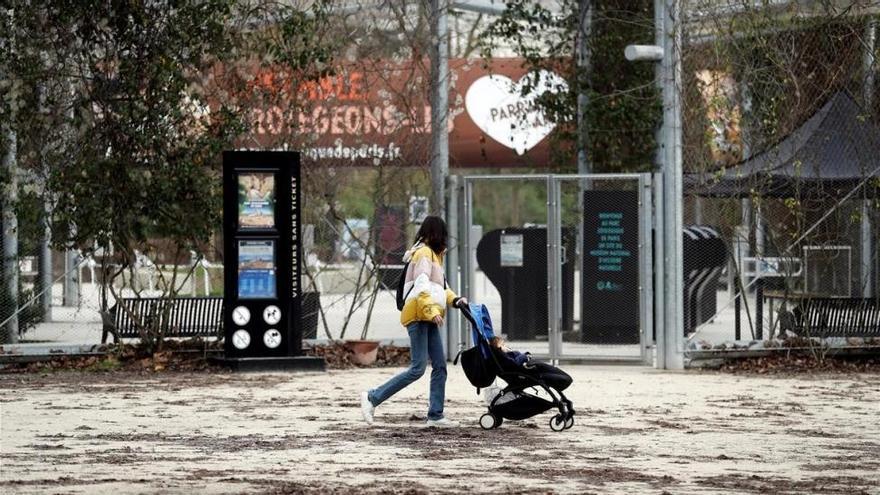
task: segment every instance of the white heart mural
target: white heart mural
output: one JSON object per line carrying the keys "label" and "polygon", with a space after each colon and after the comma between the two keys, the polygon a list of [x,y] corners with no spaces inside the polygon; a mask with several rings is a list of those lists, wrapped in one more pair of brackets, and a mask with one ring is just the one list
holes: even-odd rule
{"label": "white heart mural", "polygon": [[[567,85],[564,79],[555,73],[543,70],[523,76],[517,83],[505,76],[491,75],[479,78],[469,87],[465,99],[465,105],[470,118],[482,131],[501,144],[513,149],[520,155],[532,148],[547,136],[554,128],[555,124],[547,120],[542,111],[536,107],[535,100],[546,92],[567,91]],[[521,96],[521,89],[523,85],[536,80],[537,82],[528,96]]]}

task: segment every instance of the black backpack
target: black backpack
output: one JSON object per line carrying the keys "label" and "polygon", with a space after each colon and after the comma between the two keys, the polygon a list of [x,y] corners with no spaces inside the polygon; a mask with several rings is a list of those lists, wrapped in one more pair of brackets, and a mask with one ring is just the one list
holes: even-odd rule
{"label": "black backpack", "polygon": [[396,303],[398,311],[402,311],[405,304],[406,298],[412,290],[412,286],[406,294],[403,293],[406,279],[406,276],[410,262],[406,262],[404,265],[398,281],[396,293]]}
{"label": "black backpack", "polygon": [[480,343],[468,349],[461,351],[455,359],[453,365],[457,364],[460,358],[462,368],[467,378],[477,390],[490,386],[495,380],[497,376],[497,367],[492,361],[492,357],[485,358],[482,353]]}

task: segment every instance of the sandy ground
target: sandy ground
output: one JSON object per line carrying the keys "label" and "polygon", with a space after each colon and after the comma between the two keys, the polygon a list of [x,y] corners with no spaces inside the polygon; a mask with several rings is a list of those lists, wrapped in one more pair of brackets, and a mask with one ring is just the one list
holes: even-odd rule
{"label": "sandy ground", "polygon": [[483,432],[476,423],[484,408],[459,369],[450,367],[446,415],[463,423],[459,429],[424,429],[428,375],[377,409],[377,423],[368,428],[361,420],[357,392],[390,377],[397,369],[350,370],[303,374],[168,373],[155,375],[58,373],[49,375],[0,375],[2,416],[0,492],[9,493],[400,493],[775,493],[880,493],[880,375],[840,375],[789,377],[736,376],[703,372],[674,373],[627,367],[567,366],[575,381],[569,394],[578,411],[574,428],[559,434],[548,429],[550,413]]}

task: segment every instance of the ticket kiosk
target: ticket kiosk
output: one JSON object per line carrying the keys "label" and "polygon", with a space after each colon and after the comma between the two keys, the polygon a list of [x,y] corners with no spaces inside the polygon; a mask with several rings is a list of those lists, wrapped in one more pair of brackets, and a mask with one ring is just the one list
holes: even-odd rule
{"label": "ticket kiosk", "polygon": [[228,151],[223,154],[224,266],[224,307],[225,357],[223,363],[237,369],[282,369],[291,368],[324,369],[324,359],[302,356],[302,294],[300,264],[302,259],[300,225],[300,167],[299,152]]}

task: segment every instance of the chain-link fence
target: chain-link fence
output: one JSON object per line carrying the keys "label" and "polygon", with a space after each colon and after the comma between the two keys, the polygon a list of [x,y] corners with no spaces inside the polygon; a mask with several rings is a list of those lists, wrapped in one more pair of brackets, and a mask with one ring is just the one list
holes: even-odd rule
{"label": "chain-link fence", "polygon": [[877,240],[880,131],[877,120],[876,53],[876,3],[872,2],[755,2],[690,0],[685,3],[682,42],[682,87],[684,134],[684,303],[687,350],[762,348],[768,338],[843,337],[850,345],[880,334],[880,323],[877,319],[878,245]]}
{"label": "chain-link fence", "polygon": [[[314,171],[304,170],[303,224],[304,254],[301,269],[306,290],[303,299],[304,339],[350,339],[367,338],[407,342],[407,335],[400,323],[394,295],[403,264],[402,256],[411,243],[420,222],[429,211],[428,173],[426,169],[397,167],[392,170],[343,168]],[[39,235],[24,232],[20,239],[17,305],[4,299],[0,304],[1,342],[92,345],[113,338],[107,327],[113,325],[118,309],[114,309],[118,298],[222,298],[224,291],[224,255],[219,230],[210,244],[181,256],[171,244],[155,239],[148,243],[154,249],[136,253],[136,258],[123,266],[117,253],[96,251],[84,257],[78,252],[51,252],[51,283],[43,290]],[[207,337],[219,335],[219,328],[202,332]]]}
{"label": "chain-link fence", "polygon": [[650,183],[647,175],[616,176],[508,175],[464,177],[465,221],[470,230],[469,257],[462,269],[464,291],[475,302],[486,305],[493,317],[494,330],[514,346],[550,359],[567,358],[640,360],[650,342],[651,314],[650,232]]}
{"label": "chain-link fence", "polygon": [[[562,272],[562,325],[560,355],[596,355],[610,358],[631,359],[641,358],[653,339],[651,307],[652,292],[651,258],[652,254],[650,181],[647,175],[608,175],[585,178],[557,176],[561,247],[563,255]],[[570,282],[572,298],[565,298],[566,288]]]}
{"label": "chain-link fence", "polygon": [[550,354],[548,303],[548,212],[549,190],[547,176],[520,176],[507,178],[465,179],[466,210],[465,217],[470,217],[469,256],[462,273],[464,293],[474,302],[486,305],[492,317],[495,333],[504,337],[517,347],[529,350],[538,356]]}
{"label": "chain-link fence", "polygon": [[34,328],[44,320],[44,308],[38,296],[42,293],[42,282],[38,276],[39,260],[38,253],[34,251],[33,246],[24,245],[18,247],[22,257],[17,260],[9,260],[3,264],[3,272],[12,269],[17,270],[18,275],[13,277],[12,284],[4,276],[4,290],[0,292],[0,338],[2,342],[9,342],[13,337],[20,338],[26,330]]}
{"label": "chain-link fence", "polygon": [[306,297],[304,302],[305,338],[389,339],[401,342],[409,341],[400,322],[395,300],[397,284],[403,268],[403,255],[410,246],[421,221],[430,211],[427,169],[398,167],[381,170],[339,169],[331,173],[318,171],[310,176],[303,174],[307,190],[303,201],[305,230],[305,264],[303,268]]}
{"label": "chain-link fence", "polygon": [[[19,251],[17,278],[19,282],[18,304],[13,304],[6,300],[0,307],[0,321],[4,322],[2,337],[3,343],[91,345],[98,344],[113,336],[114,307],[118,298],[145,298],[169,296],[184,298],[200,296],[223,296],[222,261],[207,261],[214,258],[194,258],[188,262],[160,264],[157,260],[165,256],[163,252],[139,255],[134,263],[111,280],[107,274],[118,272],[122,267],[116,260],[91,253],[84,256],[80,251],[61,252],[52,250],[43,250],[33,255],[28,251]],[[169,292],[168,286],[173,279],[175,289]],[[205,337],[217,334],[205,333]]]}
{"label": "chain-link fence", "polygon": [[79,338],[75,334],[77,325],[69,325],[76,320],[75,314],[80,308],[79,300],[80,288],[76,281],[81,279],[79,262],[51,249],[45,221],[45,207],[39,194],[41,181],[30,174],[20,181],[20,191],[10,197],[3,197],[4,214],[0,220],[0,229],[3,233],[4,254],[12,247],[18,255],[3,258],[0,268],[3,284],[0,294],[0,343],[73,341]]}

